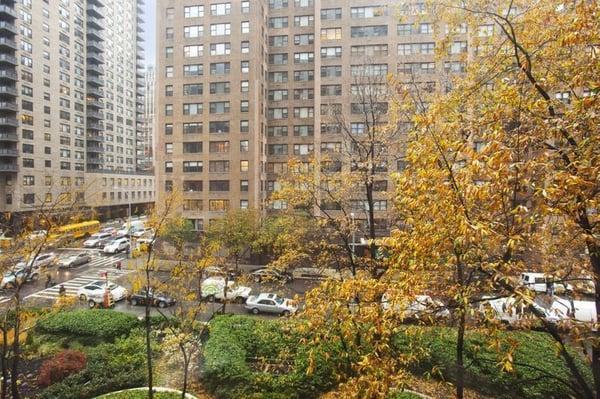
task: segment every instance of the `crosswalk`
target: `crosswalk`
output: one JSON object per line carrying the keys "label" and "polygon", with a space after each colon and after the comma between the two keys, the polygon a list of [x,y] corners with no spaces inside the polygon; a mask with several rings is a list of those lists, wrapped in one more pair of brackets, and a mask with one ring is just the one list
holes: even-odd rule
{"label": "crosswalk", "polygon": [[92,282],[105,279],[104,274],[108,272],[108,278],[111,282],[120,277],[130,274],[134,271],[125,269],[119,270],[114,267],[117,261],[124,261],[126,255],[119,255],[108,257],[95,257],[87,266],[91,267],[85,274],[63,282],[54,286],[24,297],[25,300],[32,298],[54,299],[58,298],[61,284],[66,288],[65,296],[76,296],[78,289]]}

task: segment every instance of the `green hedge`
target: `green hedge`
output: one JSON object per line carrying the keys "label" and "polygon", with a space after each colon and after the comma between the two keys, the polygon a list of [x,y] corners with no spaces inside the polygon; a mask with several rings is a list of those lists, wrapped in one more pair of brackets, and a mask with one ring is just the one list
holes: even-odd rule
{"label": "green hedge", "polygon": [[142,333],[136,331],[127,338],[117,338],[114,343],[104,343],[88,350],[88,365],[83,371],[65,378],[62,382],[52,385],[41,393],[41,399],[87,399],[118,390],[142,386],[146,385],[146,366],[144,337]]}
{"label": "green hedge", "polygon": [[110,310],[94,309],[87,310],[78,310],[61,312],[49,315],[40,319],[36,324],[36,328],[39,333],[75,337],[73,338],[86,337],[99,338],[105,340],[111,341],[118,337],[125,336],[134,328],[140,324],[137,318],[131,315]]}
{"label": "green hedge", "polygon": [[[505,344],[500,352],[491,350],[488,337],[476,332],[467,332],[464,355],[464,362],[466,366],[466,385],[472,389],[495,398],[561,398],[574,396],[574,392],[564,383],[560,382],[556,377],[568,380],[570,373],[562,358],[558,356],[553,339],[547,334],[539,332],[514,331],[500,333],[500,342],[513,341],[517,346],[513,354],[514,372],[503,372],[499,366],[500,353],[508,350]],[[422,334],[398,335],[397,342],[399,350],[408,345],[418,346],[425,349],[424,354],[413,366],[413,372],[418,374],[438,369],[444,378],[452,382],[456,380],[456,350],[456,329],[433,327],[422,328]],[[584,358],[573,350],[572,353],[582,373],[591,384],[592,376]]]}
{"label": "green hedge", "polygon": [[[272,399],[315,398],[335,384],[334,372],[336,355],[340,349],[322,347],[316,348],[317,367],[314,373],[307,375],[309,346],[301,343],[299,338],[291,331],[287,331],[279,321],[258,319],[241,316],[226,315],[218,317],[211,322],[209,339],[206,343],[204,353],[203,378],[205,384],[218,398],[253,398]],[[257,368],[252,368],[252,361],[264,359],[274,367],[281,367],[275,372],[264,372]]]}
{"label": "green hedge", "polygon": [[[314,398],[338,384],[335,377],[342,359],[342,352],[339,348],[327,346],[325,342],[316,347],[308,347],[291,331],[284,330],[284,326],[279,320],[262,320],[245,316],[229,316],[217,317],[211,324],[210,335],[205,345],[203,371],[205,385],[219,398]],[[503,372],[499,366],[500,355],[489,347],[489,337],[471,331],[466,338],[465,361],[467,367],[466,386],[476,391],[497,398],[559,398],[577,396],[569,387],[551,376],[567,379],[570,374],[561,358],[557,356],[554,343],[547,334],[535,332],[504,332],[500,336],[503,340],[516,342],[517,348],[514,353],[514,373]],[[434,327],[415,327],[417,334],[400,332],[396,340],[396,349],[399,355],[406,350],[415,353],[415,347],[422,349],[411,370],[419,376],[437,369],[443,378],[451,382],[455,381],[455,351],[456,333],[454,329]],[[284,358],[290,360],[290,368],[280,373],[262,372],[252,367],[252,359],[261,357],[269,359],[276,363]],[[591,381],[591,376],[584,358],[573,350],[574,356],[583,374]],[[307,375],[309,349],[315,356],[315,372]]]}
{"label": "green hedge", "polygon": [[[134,391],[127,391],[116,393],[104,395],[97,399],[148,399],[148,394],[147,390],[136,390]],[[181,393],[169,392],[154,392],[153,398],[158,399],[181,399]]]}

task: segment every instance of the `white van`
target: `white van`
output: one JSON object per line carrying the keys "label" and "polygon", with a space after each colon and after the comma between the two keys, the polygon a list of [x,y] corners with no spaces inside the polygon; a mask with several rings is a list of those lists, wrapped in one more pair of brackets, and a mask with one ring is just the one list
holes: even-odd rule
{"label": "white van", "polygon": [[570,284],[561,282],[552,282],[556,279],[554,277],[547,275],[543,273],[529,272],[521,273],[521,284],[526,287],[538,293],[548,293],[549,285],[552,285],[552,289],[553,293],[563,293],[566,291],[572,291],[573,288]]}
{"label": "white van", "polygon": [[132,220],[131,222],[127,222],[123,224],[121,228],[117,233],[118,236],[130,236],[135,233],[141,231],[143,231],[145,227],[144,222],[145,221],[137,220]]}
{"label": "white van", "polygon": [[[216,300],[222,300],[226,297],[224,291],[225,285],[225,278],[211,277],[204,280],[201,285],[202,298],[212,302]],[[228,299],[232,299],[239,303],[245,303],[246,299],[250,296],[251,288],[237,285],[234,281],[229,280],[227,284],[227,291],[226,296]]]}

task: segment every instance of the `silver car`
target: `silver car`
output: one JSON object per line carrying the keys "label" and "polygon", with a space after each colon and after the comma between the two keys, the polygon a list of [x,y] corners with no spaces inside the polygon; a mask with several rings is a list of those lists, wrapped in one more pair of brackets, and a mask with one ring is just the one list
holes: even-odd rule
{"label": "silver car", "polygon": [[271,293],[262,293],[256,296],[249,296],[246,301],[245,308],[250,312],[254,314],[265,313],[280,314],[278,315],[288,316],[296,312],[298,308],[294,301],[290,299],[279,297],[278,295]]}
{"label": "silver car", "polygon": [[85,264],[91,261],[91,256],[83,251],[82,253],[76,254],[62,259],[58,262],[59,268],[70,268],[81,265]]}

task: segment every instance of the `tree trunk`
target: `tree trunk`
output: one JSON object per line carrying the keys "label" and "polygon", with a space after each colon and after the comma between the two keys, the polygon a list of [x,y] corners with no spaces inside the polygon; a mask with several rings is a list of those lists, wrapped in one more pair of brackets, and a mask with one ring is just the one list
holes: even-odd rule
{"label": "tree trunk", "polygon": [[18,287],[14,297],[15,301],[15,316],[14,335],[12,349],[11,379],[11,389],[12,399],[20,399],[20,394],[17,382],[18,378],[20,358],[20,342],[19,338],[20,332],[20,298],[19,287]]}
{"label": "tree trunk", "polygon": [[[597,320],[600,320],[600,248],[592,242],[588,242],[587,246],[594,275],[595,298],[596,314]],[[591,364],[594,381],[595,393],[596,399],[600,399],[600,339],[598,330],[592,332],[595,336],[596,339],[592,341],[592,355]]]}
{"label": "tree trunk", "polygon": [[368,205],[369,236],[370,242],[369,248],[371,260],[375,260],[377,255],[377,250],[375,242],[376,234],[375,226],[374,219],[375,221],[374,209],[373,186],[373,182],[374,174],[371,175],[365,185]]}
{"label": "tree trunk", "polygon": [[151,336],[150,307],[149,293],[150,285],[150,271],[147,266],[146,271],[146,290],[145,313],[145,328],[146,350],[147,365],[148,383],[148,398],[153,399],[153,370],[152,359]]}
{"label": "tree trunk", "polygon": [[457,399],[463,399],[464,395],[464,376],[465,372],[464,367],[464,347],[465,325],[465,309],[461,308],[460,310],[456,349],[456,371],[457,375],[456,386],[456,395]]}
{"label": "tree trunk", "polygon": [[185,399],[187,391],[188,379],[189,368],[189,364],[190,360],[185,349],[185,348],[184,344],[180,343],[180,349],[182,353],[184,362],[184,369],[182,392],[182,399]]}
{"label": "tree trunk", "polygon": [[1,367],[2,383],[0,395],[0,399],[6,399],[8,391],[7,388],[7,382],[9,378],[8,365],[7,359],[8,353],[8,327],[5,315],[4,324],[2,330],[2,334],[3,340],[1,358],[0,357]]}

